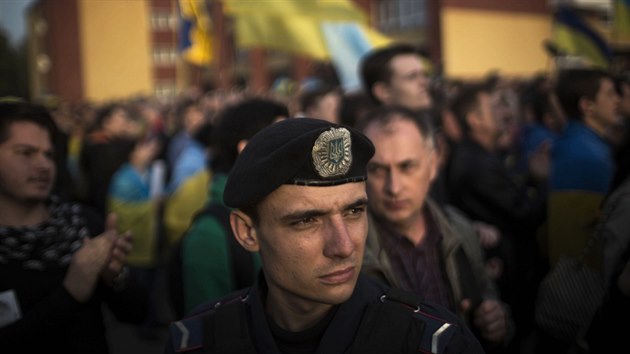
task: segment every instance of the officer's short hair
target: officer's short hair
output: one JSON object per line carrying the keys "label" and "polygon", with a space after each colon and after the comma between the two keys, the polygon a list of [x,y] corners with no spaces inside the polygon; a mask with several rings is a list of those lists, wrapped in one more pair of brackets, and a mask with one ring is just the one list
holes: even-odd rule
{"label": "officer's short hair", "polygon": [[367,180],[366,167],[367,163],[374,154],[374,147],[371,141],[361,133],[351,128],[318,119],[306,118],[292,118],[270,125],[254,135],[237,159],[229,175],[224,194],[224,201],[227,206],[245,211],[254,209],[257,204],[281,185],[286,184],[320,187],[332,186],[355,182],[361,182]]}

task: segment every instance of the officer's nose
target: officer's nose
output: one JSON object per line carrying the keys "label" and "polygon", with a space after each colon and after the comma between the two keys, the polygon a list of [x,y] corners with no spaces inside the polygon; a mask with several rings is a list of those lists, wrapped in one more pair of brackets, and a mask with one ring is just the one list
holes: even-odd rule
{"label": "officer's nose", "polygon": [[324,249],[324,255],[329,258],[347,258],[354,252],[355,246],[353,242],[346,222],[342,215],[335,215],[327,222],[326,229],[326,243]]}

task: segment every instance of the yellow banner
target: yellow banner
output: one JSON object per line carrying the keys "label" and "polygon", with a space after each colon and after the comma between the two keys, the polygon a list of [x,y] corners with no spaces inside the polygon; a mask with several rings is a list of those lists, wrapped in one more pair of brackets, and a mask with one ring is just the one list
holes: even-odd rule
{"label": "yellow banner", "polygon": [[346,0],[224,0],[225,9],[225,13],[229,15],[239,16],[246,15],[266,15],[287,17],[294,16],[301,16],[308,17],[312,19],[334,21],[354,21],[367,22],[367,17],[352,1]]}

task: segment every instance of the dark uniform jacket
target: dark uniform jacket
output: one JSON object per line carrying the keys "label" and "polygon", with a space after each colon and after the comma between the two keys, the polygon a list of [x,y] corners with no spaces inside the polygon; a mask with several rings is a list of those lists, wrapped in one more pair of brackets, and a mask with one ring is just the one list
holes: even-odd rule
{"label": "dark uniform jacket", "polygon": [[[418,301],[415,295],[398,290],[390,289],[361,275],[358,280],[354,293],[346,302],[338,306],[320,341],[316,353],[326,354],[337,353],[483,353],[481,346],[474,336],[458,318],[443,308]],[[187,318],[170,325],[170,337],[164,353],[257,353],[274,354],[279,353],[267,321],[260,289],[264,292],[264,278],[260,277],[258,286],[240,291],[219,301],[209,302],[196,310]]]}

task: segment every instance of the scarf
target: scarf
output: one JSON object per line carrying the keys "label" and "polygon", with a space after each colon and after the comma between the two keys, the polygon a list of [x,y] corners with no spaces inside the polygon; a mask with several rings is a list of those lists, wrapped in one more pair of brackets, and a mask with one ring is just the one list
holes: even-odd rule
{"label": "scarf", "polygon": [[83,238],[89,236],[89,232],[85,218],[79,205],[74,203],[59,203],[56,198],[52,198],[49,205],[50,215],[47,220],[39,224],[30,226],[12,227],[0,225],[0,264],[16,263],[26,269],[41,270],[64,267],[68,265],[75,251],[81,247]]}

